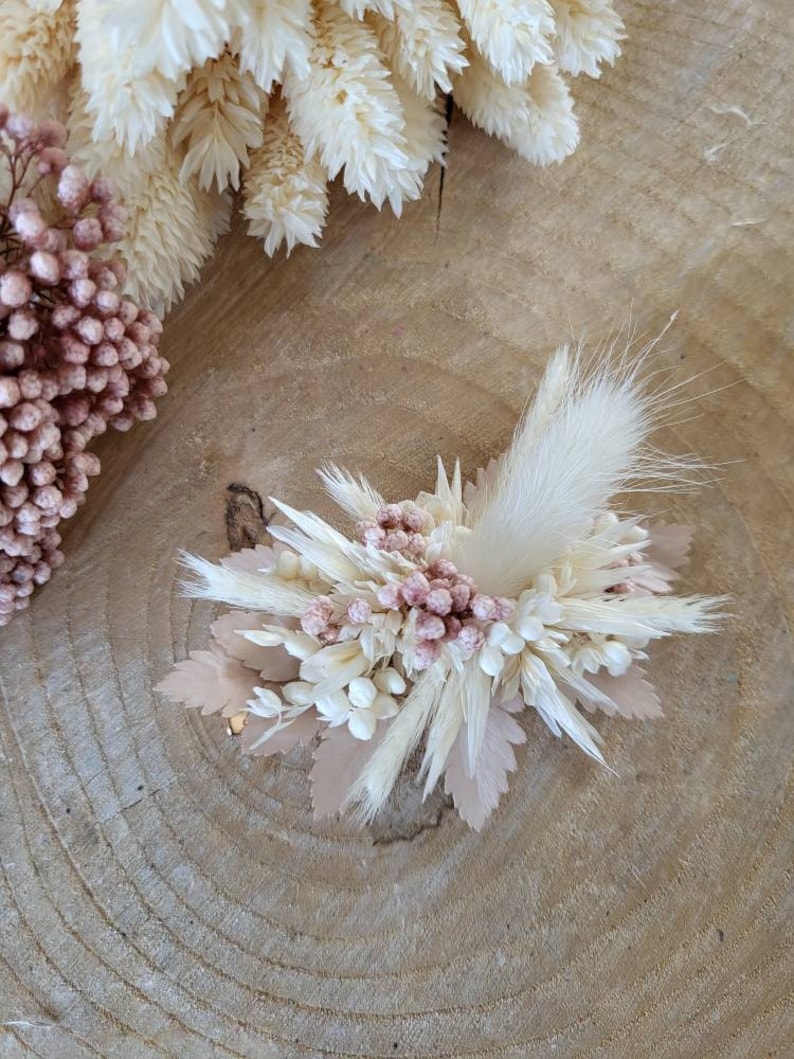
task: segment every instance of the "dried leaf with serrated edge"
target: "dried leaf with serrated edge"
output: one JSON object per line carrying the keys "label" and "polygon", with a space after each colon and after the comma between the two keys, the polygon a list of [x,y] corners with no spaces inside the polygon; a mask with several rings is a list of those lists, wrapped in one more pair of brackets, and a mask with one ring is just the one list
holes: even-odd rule
{"label": "dried leaf with serrated edge", "polygon": [[379,723],[371,740],[363,741],[352,736],[346,726],[326,727],[322,734],[322,739],[313,756],[314,762],[310,775],[313,810],[316,818],[331,815],[340,810],[352,786],[361,773],[367,761],[380,744],[388,729],[388,724]]}
{"label": "dried leaf with serrated edge", "polygon": [[460,815],[473,829],[480,831],[487,818],[497,806],[501,796],[508,791],[507,773],[516,770],[516,760],[513,746],[526,742],[526,734],[516,720],[502,707],[492,706],[488,713],[483,742],[474,779],[466,775],[466,735],[465,728],[461,730],[451,751],[445,775],[445,792],[451,796]]}
{"label": "dried leaf with serrated edge", "polygon": [[260,682],[257,673],[236,659],[228,657],[219,647],[213,646],[211,650],[192,651],[189,658],[176,663],[175,670],[154,688],[173,700],[191,708],[200,708],[203,715],[220,712],[225,716],[231,716],[245,709],[247,700],[253,696],[253,688]]}
{"label": "dried leaf with serrated edge", "polygon": [[255,644],[238,634],[240,631],[261,630],[263,624],[283,624],[280,620],[261,612],[233,611],[223,615],[212,624],[211,629],[212,636],[221,648],[231,657],[238,660],[246,666],[261,672],[264,680],[271,682],[287,682],[297,679],[300,662],[290,656],[283,647],[265,647]]}
{"label": "dried leaf with serrated edge", "polygon": [[[588,675],[588,681],[612,700],[620,714],[625,717],[647,719],[661,717],[663,713],[659,699],[650,683],[646,679],[644,670],[633,664],[624,675],[617,677],[610,676],[606,671]],[[588,708],[595,704],[587,703]]]}

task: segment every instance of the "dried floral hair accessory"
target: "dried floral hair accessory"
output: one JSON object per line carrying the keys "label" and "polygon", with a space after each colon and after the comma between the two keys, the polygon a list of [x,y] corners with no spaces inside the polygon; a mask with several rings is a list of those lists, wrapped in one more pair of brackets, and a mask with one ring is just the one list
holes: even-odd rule
{"label": "dried floral hair accessory", "polygon": [[641,667],[651,641],[676,633],[712,631],[719,620],[719,598],[671,595],[671,584],[685,559],[691,533],[683,526],[651,524],[610,511],[610,497],[645,483],[665,491],[693,480],[697,460],[665,457],[646,443],[669,399],[641,383],[636,362],[589,367],[564,349],[555,354],[507,452],[464,487],[457,462],[450,479],[440,461],[435,489],[399,503],[387,503],[366,480],[330,465],[319,472],[328,493],[355,525],[348,536],[317,516],[273,501],[291,525],[272,526],[273,547],[257,546],[213,564],[188,554],[182,559],[194,576],[186,591],[236,608],[213,623],[210,650],[192,652],[158,688],[183,704],[235,718],[244,710],[243,749],[256,755],[281,752],[319,737],[310,778],[316,815],[347,809],[368,820],[385,804],[406,762],[419,747],[423,752],[420,774],[428,794],[441,778],[461,816],[477,830],[494,809],[516,764],[513,747],[527,739],[516,715],[532,707],[556,736],[567,735],[589,755],[604,764],[599,734],[578,708],[638,718],[659,717],[661,706]]}

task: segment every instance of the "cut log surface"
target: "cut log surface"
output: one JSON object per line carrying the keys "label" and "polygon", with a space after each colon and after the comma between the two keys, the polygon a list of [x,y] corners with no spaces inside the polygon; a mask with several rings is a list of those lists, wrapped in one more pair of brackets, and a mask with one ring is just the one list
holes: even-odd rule
{"label": "cut log surface", "polygon": [[[167,321],[163,349],[173,365],[157,421],[101,441],[103,472],[66,536],[67,564],[2,636],[0,732],[0,1057],[250,1059],[415,1057],[419,1059],[742,1059],[794,1055],[790,771],[794,748],[792,614],[794,180],[791,66],[794,8],[789,0],[636,0],[623,5],[628,35],[623,59],[598,82],[575,83],[584,143],[565,165],[541,173],[453,115],[442,201],[436,169],[423,197],[399,222],[336,191],[323,248],[271,262],[240,227],[224,240],[201,282]],[[305,757],[246,761],[221,720],[163,702],[151,689],[189,649],[205,647],[213,608],[180,597],[174,555],[183,547],[213,558],[227,550],[224,506],[230,482],[330,514],[312,470],[326,457],[362,471],[391,499],[412,495],[433,480],[435,454],[460,458],[467,474],[503,448],[549,354],[570,335],[602,339],[632,314],[642,332],[657,333],[678,309],[659,361],[701,398],[664,431],[659,443],[720,465],[715,485],[694,497],[636,497],[640,510],[698,526],[686,590],[731,594],[733,618],[719,635],[660,644],[650,665],[666,716],[648,724],[597,717],[614,776],[530,717],[510,792],[479,836],[443,805],[368,833],[341,819],[312,820]]]}

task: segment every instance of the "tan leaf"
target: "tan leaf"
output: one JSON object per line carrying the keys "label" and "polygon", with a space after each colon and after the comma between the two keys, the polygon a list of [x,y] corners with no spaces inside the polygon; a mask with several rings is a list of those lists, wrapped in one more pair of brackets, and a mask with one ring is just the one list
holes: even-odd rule
{"label": "tan leaf", "polygon": [[218,646],[208,651],[192,651],[189,658],[177,663],[174,670],[154,689],[190,708],[200,708],[203,715],[222,711],[224,716],[232,716],[245,708],[247,700],[252,697],[254,687],[259,681],[256,673],[236,659],[228,657]]}
{"label": "tan leaf", "polygon": [[515,719],[501,707],[492,706],[487,717],[484,737],[474,777],[470,778],[466,775],[467,752],[467,738],[465,728],[461,729],[450,754],[445,776],[445,791],[452,796],[456,808],[461,817],[475,830],[480,831],[486,820],[508,788],[507,774],[516,769],[516,760],[513,746],[526,742],[526,734]]}

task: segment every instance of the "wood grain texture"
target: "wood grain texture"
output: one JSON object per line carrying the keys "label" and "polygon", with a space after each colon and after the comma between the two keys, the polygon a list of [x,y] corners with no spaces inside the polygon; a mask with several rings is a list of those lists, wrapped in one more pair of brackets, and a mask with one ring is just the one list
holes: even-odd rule
{"label": "wood grain texture", "polygon": [[[272,264],[237,230],[165,330],[171,389],[156,423],[101,443],[104,472],[67,536],[68,565],[3,636],[0,784],[2,832],[0,1056],[214,1059],[405,1056],[439,1059],[737,1059],[793,1055],[791,932],[792,614],[794,244],[791,92],[794,10],[789,0],[635,0],[624,5],[629,35],[623,60],[597,84],[576,84],[585,141],[575,158],[547,174],[533,170],[454,116],[441,216],[435,187],[398,222],[336,193],[324,248]],[[720,389],[683,413],[662,441],[726,464],[716,487],[672,504],[675,515],[700,526],[687,588],[733,594],[735,618],[721,635],[661,646],[651,667],[668,715],[653,725],[599,719],[617,777],[601,769],[532,720],[511,791],[487,831],[477,837],[448,810],[411,840],[383,844],[339,821],[312,822],[304,759],[244,762],[222,724],[159,701],[151,687],[190,648],[205,645],[211,609],[179,598],[173,559],[180,545],[214,556],[224,550],[224,489],[234,479],[302,506],[322,506],[312,469],[326,456],[368,472],[388,496],[406,496],[430,480],[434,455],[460,455],[468,472],[503,446],[548,353],[573,330],[600,338],[631,310],[651,333],[680,310],[663,359],[678,377],[707,372],[693,388]]]}

